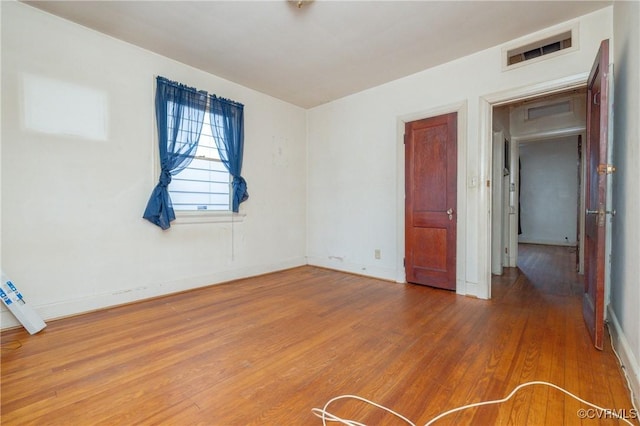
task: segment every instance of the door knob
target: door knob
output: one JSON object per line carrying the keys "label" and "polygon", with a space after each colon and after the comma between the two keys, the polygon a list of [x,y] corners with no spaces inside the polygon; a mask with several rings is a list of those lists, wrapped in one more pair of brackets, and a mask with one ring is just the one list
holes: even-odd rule
{"label": "door knob", "polygon": [[448,214],[449,218],[449,220],[452,220],[453,219],[453,215],[454,211],[452,208],[450,208],[445,212]]}

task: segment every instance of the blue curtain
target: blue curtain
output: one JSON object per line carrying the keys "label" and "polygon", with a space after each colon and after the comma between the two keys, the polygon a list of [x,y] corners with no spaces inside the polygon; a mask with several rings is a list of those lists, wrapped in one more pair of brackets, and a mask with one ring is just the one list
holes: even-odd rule
{"label": "blue curtain", "polygon": [[187,167],[192,160],[195,153],[202,128],[207,102],[207,93],[168,80],[162,77],[157,77],[156,97],[155,101],[161,171],[159,182],[153,190],[144,213],[142,217],[164,229],[169,229],[171,221],[175,220],[175,215],[167,188],[171,181],[171,176],[175,175]]}
{"label": "blue curtain", "polygon": [[214,95],[210,95],[210,120],[212,128],[212,132],[221,160],[233,178],[232,183],[232,212],[239,212],[239,204],[248,199],[247,184],[245,180],[241,175],[243,156],[244,135],[243,116],[243,105],[239,103],[218,97]]}

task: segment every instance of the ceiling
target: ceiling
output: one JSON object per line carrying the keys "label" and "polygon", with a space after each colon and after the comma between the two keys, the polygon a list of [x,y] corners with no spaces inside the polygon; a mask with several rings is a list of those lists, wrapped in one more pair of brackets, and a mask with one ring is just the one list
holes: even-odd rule
{"label": "ceiling", "polygon": [[285,0],[237,1],[23,1],[27,4],[189,65],[304,108],[309,108],[394,80],[507,41],[610,5],[611,1],[344,1],[315,0],[298,7],[297,3]]}

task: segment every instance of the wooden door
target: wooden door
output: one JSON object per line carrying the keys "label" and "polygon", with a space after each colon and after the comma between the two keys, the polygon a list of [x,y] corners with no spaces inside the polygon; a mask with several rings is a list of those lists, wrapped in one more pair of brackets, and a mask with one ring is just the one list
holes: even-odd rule
{"label": "wooden door", "polygon": [[405,212],[405,269],[408,282],[452,290],[456,289],[456,206],[457,168],[457,113],[444,115],[405,123],[405,189],[406,193]]}
{"label": "wooden door", "polygon": [[596,348],[603,349],[604,323],[605,248],[606,196],[607,175],[613,170],[607,163],[608,119],[609,94],[608,89],[609,59],[609,43],[606,39],[601,45],[589,77],[587,91],[587,114],[586,157],[586,193],[585,204],[586,208],[585,231],[585,285],[583,303],[583,316]]}
{"label": "wooden door", "polygon": [[502,131],[493,133],[493,145],[491,202],[491,273],[495,275],[503,275],[503,263],[504,243],[505,237],[503,231],[504,228],[503,223],[508,216],[503,215],[504,211],[504,179],[505,141],[504,134]]}

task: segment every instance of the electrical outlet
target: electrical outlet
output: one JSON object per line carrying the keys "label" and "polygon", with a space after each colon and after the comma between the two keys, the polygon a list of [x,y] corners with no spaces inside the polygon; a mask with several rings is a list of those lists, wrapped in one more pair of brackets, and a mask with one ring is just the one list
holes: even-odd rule
{"label": "electrical outlet", "polygon": [[379,249],[375,249],[374,254],[375,259],[381,259],[381,250]]}

